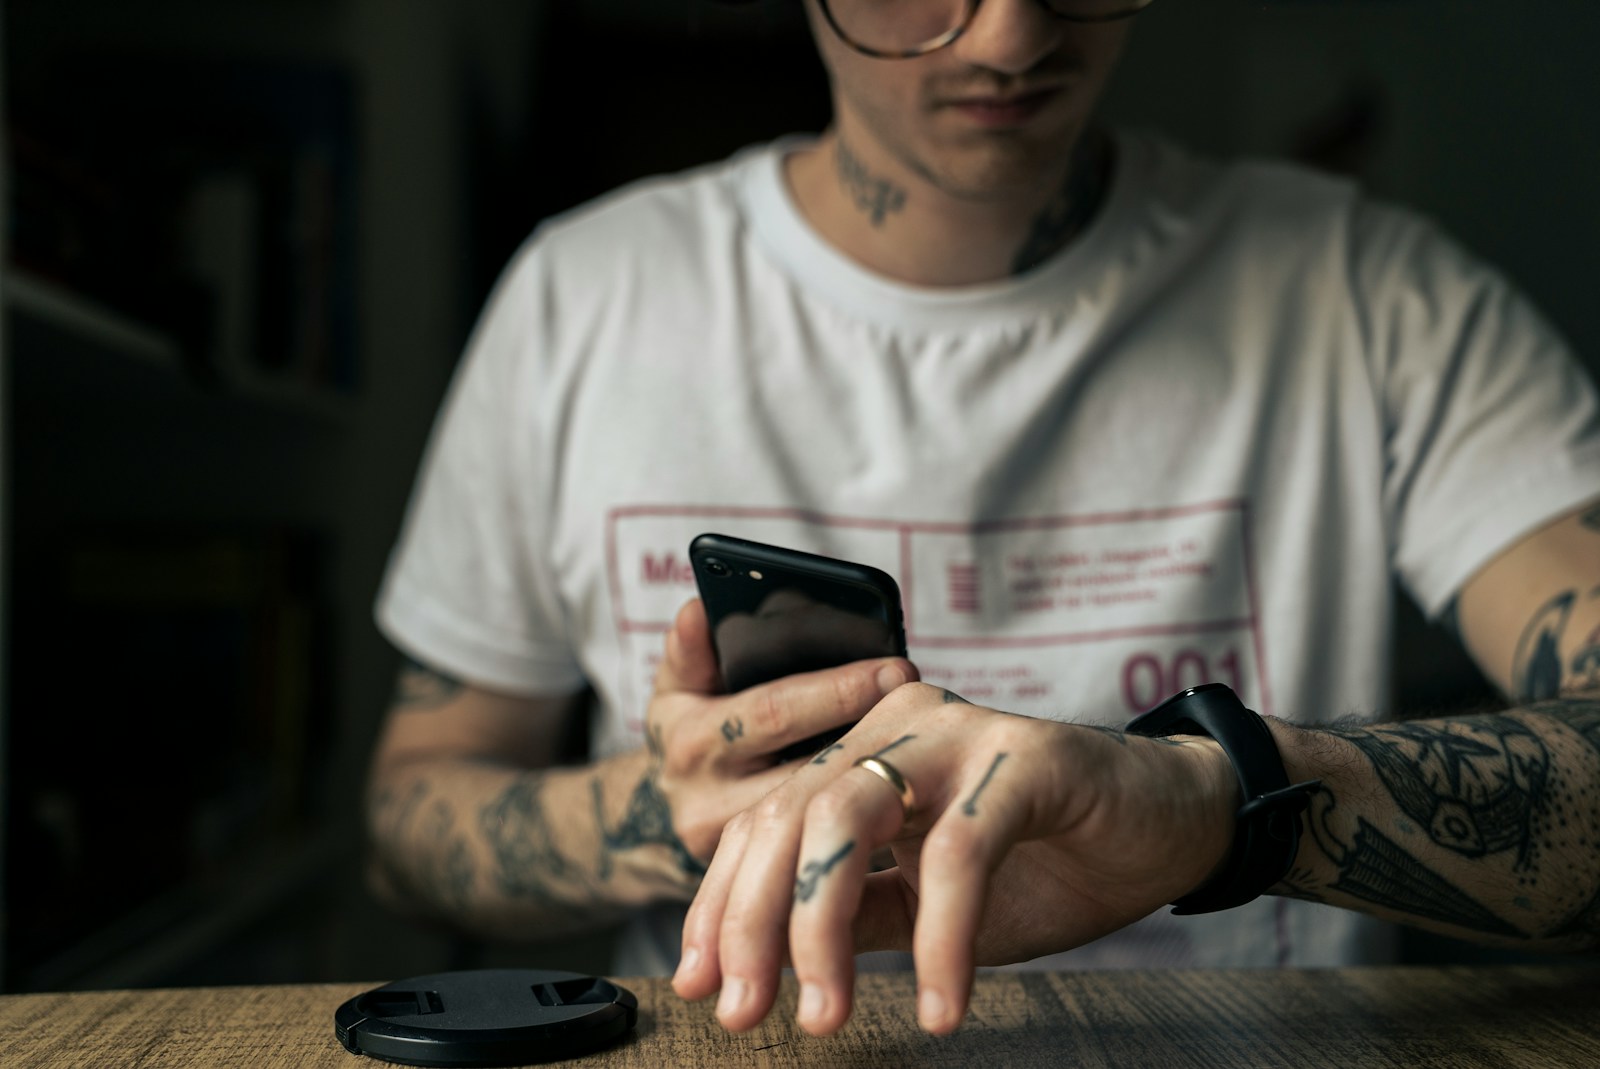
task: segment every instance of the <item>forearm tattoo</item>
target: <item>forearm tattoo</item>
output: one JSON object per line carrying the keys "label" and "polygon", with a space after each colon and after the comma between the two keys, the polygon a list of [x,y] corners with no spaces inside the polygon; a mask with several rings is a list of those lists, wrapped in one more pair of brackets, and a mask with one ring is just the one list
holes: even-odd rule
{"label": "forearm tattoo", "polygon": [[[1565,698],[1499,714],[1427,723],[1384,725],[1364,731],[1338,730],[1325,733],[1347,741],[1370,765],[1396,813],[1392,826],[1381,827],[1331,791],[1314,798],[1307,825],[1316,847],[1333,865],[1333,879],[1318,879],[1311,865],[1301,863],[1279,887],[1283,893],[1314,900],[1336,900],[1340,894],[1412,917],[1428,919],[1495,936],[1555,939],[1575,946],[1600,946],[1600,701]],[[1423,841],[1445,852],[1425,861]],[[1471,866],[1449,860],[1486,866],[1481,879],[1473,878]],[[1498,896],[1486,902],[1479,893]]]}
{"label": "forearm tattoo", "polygon": [[1339,877],[1332,887],[1334,891],[1405,914],[1437,920],[1488,934],[1516,937],[1521,933],[1446,879],[1419,862],[1416,857],[1362,818],[1356,817],[1358,828],[1351,842],[1343,845],[1337,860]]}
{"label": "forearm tattoo", "polygon": [[[1547,707],[1552,716],[1559,718],[1580,735],[1592,753],[1600,756],[1600,700],[1585,698],[1552,703]],[[1600,948],[1600,888],[1587,901],[1551,934],[1554,938],[1571,941],[1592,949]],[[1569,790],[1564,801],[1591,812],[1600,807],[1600,774],[1594,774],[1578,783],[1574,792]],[[1600,842],[1595,838],[1579,838],[1579,845],[1591,860],[1600,852]]]}
{"label": "forearm tattoo", "polygon": [[434,847],[412,854],[413,864],[408,867],[397,864],[388,856],[384,856],[384,870],[392,883],[410,899],[444,911],[459,909],[469,903],[476,875],[476,868],[466,837],[456,829],[454,808],[443,798],[428,799],[432,790],[427,780],[419,780],[407,786],[403,792],[383,791],[374,800],[375,816],[387,826],[389,837],[413,835]]}
{"label": "forearm tattoo", "polygon": [[[1580,642],[1572,657],[1566,691],[1578,693],[1600,693],[1600,624],[1597,624]],[[1600,589],[1596,589],[1593,596],[1600,597]]]}
{"label": "forearm tattoo", "polygon": [[1552,598],[1538,610],[1519,638],[1513,660],[1512,684],[1514,694],[1523,702],[1535,702],[1553,698],[1561,693],[1563,678],[1560,650],[1560,643],[1576,600],[1576,591],[1568,590]]}
{"label": "forearm tattoo", "polygon": [[545,904],[566,903],[572,896],[561,891],[588,884],[583,873],[559,848],[542,799],[545,783],[543,774],[529,773],[518,778],[480,811],[480,828],[497,863],[494,878],[501,890],[511,897],[526,897]]}
{"label": "forearm tattoo", "polygon": [[670,852],[676,871],[684,877],[697,878],[704,875],[705,867],[688,850],[676,833],[669,802],[658,785],[659,768],[652,767],[641,779],[629,799],[627,810],[615,828],[608,828],[603,808],[603,797],[597,779],[593,785],[596,824],[600,831],[603,850],[602,872],[609,876],[612,856],[622,852],[650,846],[664,847]]}
{"label": "forearm tattoo", "polygon": [[1393,726],[1369,733],[1351,733],[1345,736],[1365,754],[1401,810],[1436,843],[1468,858],[1512,850],[1515,870],[1525,872],[1537,865],[1537,841],[1533,833],[1537,810],[1546,793],[1550,772],[1550,755],[1540,736],[1514,718],[1494,716],[1462,722],[1458,731],[1420,726]]}
{"label": "forearm tattoo", "polygon": [[464,686],[460,681],[408,658],[398,677],[396,692],[393,698],[394,707],[408,709],[434,709],[446,705],[460,694]]}

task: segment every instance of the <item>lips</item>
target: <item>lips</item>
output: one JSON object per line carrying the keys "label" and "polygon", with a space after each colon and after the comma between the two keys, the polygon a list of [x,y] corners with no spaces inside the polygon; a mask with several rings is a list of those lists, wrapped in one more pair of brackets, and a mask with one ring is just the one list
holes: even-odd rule
{"label": "lips", "polygon": [[1056,88],[1047,88],[1020,94],[970,96],[951,100],[947,106],[977,124],[987,127],[1011,127],[1025,124],[1046,107],[1061,91]]}

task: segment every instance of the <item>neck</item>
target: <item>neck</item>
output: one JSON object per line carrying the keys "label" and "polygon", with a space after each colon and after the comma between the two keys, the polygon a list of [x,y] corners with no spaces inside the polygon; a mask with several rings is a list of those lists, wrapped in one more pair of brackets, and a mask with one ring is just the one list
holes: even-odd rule
{"label": "neck", "polygon": [[865,267],[898,281],[932,287],[973,285],[1016,276],[1048,260],[1078,237],[1103,199],[1111,168],[1110,139],[1098,131],[1088,131],[1078,140],[1064,175],[1042,184],[1039,189],[1003,199],[979,200],[956,197],[890,161],[880,163],[834,128],[811,147],[790,156],[786,164],[787,178],[800,210],[825,239]]}

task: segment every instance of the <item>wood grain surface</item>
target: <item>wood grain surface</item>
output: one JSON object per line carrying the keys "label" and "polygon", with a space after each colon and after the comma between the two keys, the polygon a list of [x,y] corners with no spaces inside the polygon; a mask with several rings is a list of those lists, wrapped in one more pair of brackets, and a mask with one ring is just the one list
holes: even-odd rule
{"label": "wood grain surface", "polygon": [[[971,1012],[957,1034],[935,1040],[916,1028],[911,975],[879,972],[860,977],[856,1013],[843,1033],[828,1039],[810,1038],[793,1025],[794,987],[788,982],[780,1009],[755,1031],[733,1036],[716,1025],[711,1003],[684,1004],[661,979],[621,980],[640,999],[640,1020],[632,1036],[606,1052],[567,1062],[588,1068],[691,1066],[990,1067],[1072,1066],[1087,1069],[1262,1069],[1314,1067],[1406,1067],[1410,1069],[1573,1069],[1600,1065],[1600,965],[1095,973],[990,973],[978,978]],[[0,997],[0,1065],[33,1069],[231,1067],[314,1069],[381,1065],[346,1052],[334,1038],[333,1013],[341,1003],[375,983],[15,995]]]}

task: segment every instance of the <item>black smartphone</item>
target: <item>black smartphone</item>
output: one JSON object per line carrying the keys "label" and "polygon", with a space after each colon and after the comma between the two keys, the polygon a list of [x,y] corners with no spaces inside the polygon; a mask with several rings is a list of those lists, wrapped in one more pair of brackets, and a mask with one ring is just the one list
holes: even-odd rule
{"label": "black smartphone", "polygon": [[[725,688],[730,692],[789,675],[877,657],[906,655],[902,605],[898,585],[888,573],[871,566],[708,532],[693,539],[688,550],[699,592],[708,614],[713,644]],[[846,732],[842,729],[789,746],[778,755],[782,761],[819,750]]]}

